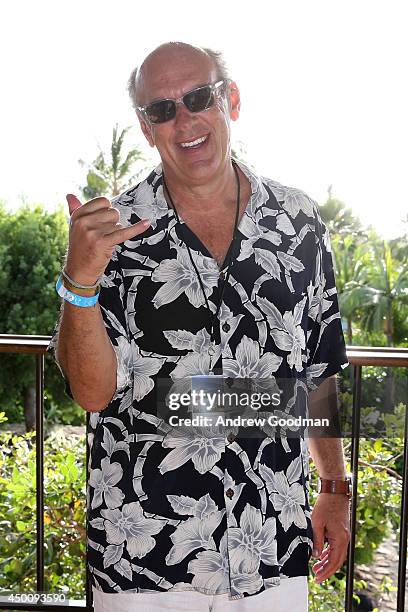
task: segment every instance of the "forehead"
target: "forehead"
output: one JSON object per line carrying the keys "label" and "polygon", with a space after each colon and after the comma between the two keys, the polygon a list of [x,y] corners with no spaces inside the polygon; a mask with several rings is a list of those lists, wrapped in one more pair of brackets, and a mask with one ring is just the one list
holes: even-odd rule
{"label": "forehead", "polygon": [[196,86],[215,81],[217,77],[216,70],[212,59],[203,52],[195,50],[179,50],[158,53],[147,59],[142,68],[139,82],[140,90],[140,103],[145,104],[152,100],[160,98],[176,98]]}

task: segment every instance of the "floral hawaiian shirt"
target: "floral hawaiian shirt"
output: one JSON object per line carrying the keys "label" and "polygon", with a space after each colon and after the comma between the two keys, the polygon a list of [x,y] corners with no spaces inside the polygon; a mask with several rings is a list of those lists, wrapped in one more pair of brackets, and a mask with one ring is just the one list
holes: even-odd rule
{"label": "floral hawaiian shirt", "polygon": [[[89,568],[94,587],[105,592],[197,591],[208,594],[230,593],[231,600],[249,596],[278,585],[283,578],[307,575],[313,542],[309,498],[308,447],[306,437],[276,437],[266,428],[263,437],[247,437],[239,428],[207,427],[174,428],[158,415],[155,405],[155,390],[159,379],[174,380],[209,372],[210,315],[186,246],[190,247],[212,312],[217,306],[223,274],[207,249],[181,219],[180,225],[163,195],[162,171],[160,164],[144,181],[112,200],[125,225],[149,218],[152,226],[144,233],[116,247],[103,278],[99,301],[106,329],[117,357],[117,390],[105,410],[91,414],[87,438],[90,450],[87,515]],[[328,234],[315,202],[302,192],[256,175],[239,161],[253,191],[239,225],[236,256],[232,264],[217,321],[216,361],[224,376],[247,379],[280,377],[313,379],[334,375],[347,365]],[[49,349],[55,347],[57,328]]]}

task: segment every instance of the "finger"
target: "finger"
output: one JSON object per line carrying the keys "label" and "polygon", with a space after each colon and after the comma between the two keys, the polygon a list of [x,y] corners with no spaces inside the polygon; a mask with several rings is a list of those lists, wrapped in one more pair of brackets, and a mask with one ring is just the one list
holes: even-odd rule
{"label": "finger", "polygon": [[331,576],[333,574],[343,565],[344,557],[342,551],[337,550],[331,552],[328,559],[325,563],[321,568],[317,570],[315,580],[318,582],[320,582]]}
{"label": "finger", "polygon": [[320,556],[319,557],[319,561],[316,563],[320,563],[319,562],[326,559],[330,551],[330,547],[326,546],[328,547],[324,548]]}
{"label": "finger", "polygon": [[68,194],[67,193],[66,198],[68,205],[70,216],[76,210],[80,207],[82,206],[82,205],[79,199],[73,194]]}
{"label": "finger", "polygon": [[[120,214],[118,209],[111,207],[94,210],[89,214],[81,215],[84,220],[84,227],[89,227],[93,228],[100,227],[106,224],[110,224],[112,227],[119,222],[120,218]],[[88,204],[85,206],[88,207]]]}
{"label": "finger", "polygon": [[120,244],[142,233],[150,226],[150,222],[148,219],[144,219],[133,225],[113,231],[106,236],[109,238],[109,242],[110,246]]}
{"label": "finger", "polygon": [[105,209],[113,209],[111,202],[107,198],[103,197],[98,197],[93,199],[86,202],[81,208],[80,214],[90,214],[97,211]]}
{"label": "finger", "polygon": [[319,560],[312,565],[312,568],[314,572],[318,571],[320,569],[327,563],[330,552],[330,548],[326,547],[320,556]]}

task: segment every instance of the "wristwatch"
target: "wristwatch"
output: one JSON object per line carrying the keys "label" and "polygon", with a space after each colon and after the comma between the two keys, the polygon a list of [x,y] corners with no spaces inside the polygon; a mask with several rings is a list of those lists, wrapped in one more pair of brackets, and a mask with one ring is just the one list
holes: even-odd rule
{"label": "wristwatch", "polygon": [[344,480],[332,480],[328,479],[318,478],[318,493],[326,493],[343,494],[351,498],[352,496],[352,475],[348,474]]}

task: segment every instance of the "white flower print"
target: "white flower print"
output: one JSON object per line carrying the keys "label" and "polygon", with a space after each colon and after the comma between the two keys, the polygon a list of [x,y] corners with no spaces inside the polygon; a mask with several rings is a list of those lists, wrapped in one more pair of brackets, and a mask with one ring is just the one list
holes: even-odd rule
{"label": "white flower print", "polygon": [[[141,219],[149,219],[152,229],[156,228],[157,220],[168,214],[168,206],[163,196],[159,197],[162,192],[162,188],[160,185],[156,198],[152,186],[144,180],[138,187],[133,197],[131,196],[120,196],[112,200],[112,205],[119,209],[120,215],[120,224],[127,225],[130,223],[132,215],[136,215]],[[143,234],[135,238],[138,239],[143,238]]]}
{"label": "white flower print", "polygon": [[197,427],[173,428],[164,439],[162,445],[165,448],[174,448],[162,461],[158,466],[161,473],[176,469],[191,459],[196,470],[201,474],[207,472],[218,462],[225,447],[225,434],[220,427]]}
{"label": "white flower print", "polygon": [[229,570],[227,540],[227,536],[225,533],[220,542],[220,551],[210,550],[206,550],[198,553],[196,557],[189,562],[188,567],[188,573],[192,573],[194,576],[191,584],[198,589],[204,589],[214,593],[227,591],[229,587]]}
{"label": "white flower print", "polygon": [[156,374],[161,369],[164,359],[145,357],[140,354],[139,347],[132,341],[132,369],[134,378],[133,387],[133,399],[139,401],[149,393],[154,388],[154,382],[150,376]]}
{"label": "white flower print", "polygon": [[249,594],[254,594],[260,591],[262,587],[263,583],[263,578],[257,571],[250,574],[242,573],[234,573],[232,570],[230,574],[231,582],[231,593],[234,595],[239,594],[243,594],[245,591]]}
{"label": "white flower print", "polygon": [[89,485],[95,489],[92,500],[91,508],[93,509],[101,505],[103,498],[108,508],[116,508],[121,505],[124,495],[120,488],[115,486],[121,479],[123,475],[123,470],[121,464],[116,462],[110,463],[108,456],[101,460],[101,469],[97,468],[93,469],[89,478]]}
{"label": "white flower print", "polygon": [[174,511],[179,514],[195,516],[200,519],[204,518],[219,510],[214,501],[208,493],[201,497],[198,501],[194,498],[182,495],[166,495]]}
{"label": "white flower print", "polygon": [[[151,277],[154,282],[162,282],[164,284],[157,292],[153,299],[153,304],[157,309],[175,300],[184,292],[192,305],[197,308],[205,304],[204,296],[196,273],[191,264],[187,249],[179,246],[173,246],[177,251],[177,259],[167,259],[162,261],[153,272]],[[197,251],[191,250],[195,263],[200,274],[205,293],[208,299],[212,292],[218,281],[219,272],[215,261],[211,258],[204,256]]]}
{"label": "white flower print", "polygon": [[[201,353],[192,352],[183,357],[182,357],[174,369],[171,373],[171,377],[173,380],[177,379],[181,379],[196,375],[208,375],[210,364],[210,356],[208,352],[204,351]],[[215,364],[218,359],[220,354],[220,347],[216,345],[214,354],[211,361]]]}
{"label": "white flower print", "polygon": [[155,540],[152,536],[160,532],[166,523],[164,520],[148,518],[144,516],[142,508],[139,502],[133,502],[124,505],[122,510],[117,509],[101,510],[101,515],[105,518],[104,525],[106,533],[107,543],[119,546],[126,541],[127,550],[131,558],[135,557],[142,558],[155,547]]}
{"label": "white flower print", "polygon": [[206,329],[204,328],[193,334],[192,332],[185,330],[164,330],[163,333],[166,338],[173,348],[180,350],[190,350],[198,353],[209,346],[210,342],[210,336]]}
{"label": "white flower print", "polygon": [[195,549],[200,548],[204,548],[208,550],[216,550],[216,546],[212,534],[219,525],[226,510],[217,510],[202,518],[194,517],[188,519],[176,528],[175,532],[170,536],[173,543],[173,545],[165,559],[167,565],[172,565],[180,562]]}
{"label": "white flower print", "polygon": [[270,187],[278,201],[283,202],[283,207],[292,218],[295,218],[301,210],[304,214],[312,218],[313,216],[316,205],[312,199],[309,196],[299,189],[285,186],[270,179],[266,179],[265,182]]}
{"label": "white flower print", "polygon": [[[308,546],[297,547],[298,542],[313,544],[308,492],[308,451],[302,440],[281,428],[279,434],[268,424],[250,443],[237,425],[208,428],[173,427],[155,409],[162,400],[161,381],[165,378],[172,394],[199,389],[200,379],[191,376],[209,374],[209,311],[186,247],[187,243],[204,282],[205,294],[213,314],[223,286],[219,268],[192,233],[183,231],[163,196],[161,165],[147,179],[114,199],[124,226],[142,217],[151,219],[151,230],[116,246],[105,271],[99,301],[103,321],[118,360],[116,392],[104,410],[91,414],[87,440],[89,451],[89,478],[87,492],[90,576],[93,585],[101,591],[199,591],[211,594],[230,592],[232,596],[253,595],[279,583],[280,577],[308,573]],[[236,257],[222,295],[215,332],[217,347],[210,364],[222,366],[229,391],[272,394],[281,391],[275,385],[288,376],[299,385],[305,373],[309,387],[328,371],[337,373],[345,362],[328,233],[315,204],[302,193],[259,177],[238,163],[251,185],[252,193],[238,228]],[[269,417],[268,407],[242,406],[241,416]],[[281,405],[288,414],[303,395],[288,394],[284,388]]]}
{"label": "white flower print", "polygon": [[273,373],[278,369],[283,359],[270,352],[265,353],[260,358],[260,348],[258,342],[244,335],[242,339],[237,347],[236,352],[235,359],[227,359],[223,360],[223,369],[225,376],[233,378],[266,378],[271,377]]}
{"label": "white flower print", "polygon": [[286,475],[282,470],[275,473],[267,466],[263,464],[259,464],[259,473],[264,480],[272,502],[275,509],[280,512],[279,519],[285,531],[293,524],[302,529],[306,529],[307,523],[304,509],[301,507],[305,505],[305,495],[303,486],[297,481],[301,478],[302,460],[299,455],[291,462],[286,471]]}
{"label": "white flower print", "polygon": [[268,241],[275,245],[280,245],[282,241],[281,235],[277,232],[263,227],[258,223],[255,223],[253,219],[248,215],[244,215],[240,224],[240,232],[244,234],[247,238],[243,244],[241,251],[236,261],[243,261],[252,255],[256,249],[254,248],[254,244],[261,239]]}
{"label": "white flower print", "polygon": [[262,525],[262,515],[260,510],[247,503],[240,517],[240,526],[229,529],[228,539],[230,547],[230,563],[233,573],[238,574],[253,574],[258,571],[260,562],[270,565],[277,565],[276,518],[269,517]]}
{"label": "white flower print", "polygon": [[271,328],[271,334],[277,347],[282,350],[289,352],[287,359],[288,365],[300,372],[303,370],[302,352],[305,349],[306,343],[304,330],[302,326],[302,320],[303,312],[306,301],[306,296],[295,306],[294,312],[286,311],[283,316],[279,311],[275,305],[266,298],[258,297],[257,302],[260,308],[267,316],[268,322]]}

